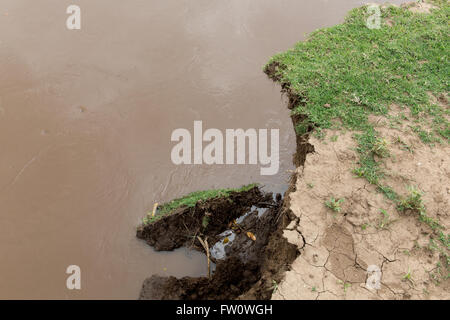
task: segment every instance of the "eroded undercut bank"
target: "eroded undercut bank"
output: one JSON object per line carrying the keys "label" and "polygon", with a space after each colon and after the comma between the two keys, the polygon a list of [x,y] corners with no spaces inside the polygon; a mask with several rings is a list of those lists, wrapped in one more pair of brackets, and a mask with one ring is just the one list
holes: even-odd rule
{"label": "eroded undercut bank", "polygon": [[222,299],[269,299],[281,279],[283,272],[287,270],[290,264],[299,254],[296,246],[288,243],[282,234],[284,228],[290,221],[289,214],[286,210],[288,207],[280,194],[265,193],[256,185],[247,190],[233,191],[226,195],[219,195],[210,199],[199,201],[190,207],[180,207],[160,218],[138,227],[137,237],[144,240],[158,251],[168,251],[184,246],[203,252],[205,248],[202,241],[211,249],[211,263],[215,263],[215,268],[210,277],[185,277],[180,279],[173,277],[163,277],[155,275],[145,280],[140,295],[140,299],[183,299],[187,300]]}

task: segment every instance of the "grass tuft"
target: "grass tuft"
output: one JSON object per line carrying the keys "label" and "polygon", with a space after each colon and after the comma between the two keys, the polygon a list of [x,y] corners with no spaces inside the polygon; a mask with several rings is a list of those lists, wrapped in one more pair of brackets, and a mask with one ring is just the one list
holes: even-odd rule
{"label": "grass tuft", "polygon": [[[170,214],[175,210],[181,207],[185,207],[189,208],[193,207],[200,201],[204,201],[219,197],[228,198],[232,192],[243,192],[248,191],[259,185],[257,184],[250,184],[239,188],[217,189],[203,191],[199,191],[191,193],[181,198],[176,199],[164,204],[158,206],[157,214],[154,216],[149,215],[143,219],[143,224],[148,224],[153,223]],[[209,222],[209,218],[205,217],[204,221],[201,221],[205,228]]]}
{"label": "grass tuft", "polygon": [[335,212],[336,212],[340,213],[342,209],[341,206],[341,204],[346,200],[344,199],[336,199],[333,197],[331,197],[330,200],[326,201],[325,204],[326,206]]}

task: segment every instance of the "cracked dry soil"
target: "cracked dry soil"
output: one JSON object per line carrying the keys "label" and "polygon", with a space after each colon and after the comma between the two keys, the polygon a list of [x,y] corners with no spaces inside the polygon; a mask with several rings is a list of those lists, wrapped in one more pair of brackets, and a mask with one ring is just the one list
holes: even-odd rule
{"label": "cracked dry soil", "polygon": [[[450,290],[442,255],[429,245],[434,236],[431,228],[419,220],[414,213],[399,213],[394,202],[388,200],[365,180],[355,177],[352,171],[357,158],[355,141],[350,133],[332,131],[327,136],[339,135],[336,142],[323,141],[311,136],[310,143],[314,146],[315,152],[307,155],[304,166],[298,167],[295,191],[289,194],[290,210],[295,217],[283,233],[289,242],[297,245],[300,252],[272,298],[277,299],[450,299]],[[447,145],[439,145],[432,148],[422,143],[418,137],[408,132],[406,121],[403,128],[392,129],[386,119],[373,119],[377,124],[377,128],[392,144],[390,157],[385,164],[385,170],[391,174],[386,178],[396,191],[406,190],[405,185],[417,185],[424,193],[423,200],[429,215],[441,223],[448,232],[449,221],[450,149]],[[368,266],[376,266],[381,272],[379,291],[366,288]],[[344,199],[340,212],[335,212],[323,204],[331,197]],[[394,144],[398,136],[409,145],[410,149],[401,148]],[[299,232],[305,243],[299,241]]]}

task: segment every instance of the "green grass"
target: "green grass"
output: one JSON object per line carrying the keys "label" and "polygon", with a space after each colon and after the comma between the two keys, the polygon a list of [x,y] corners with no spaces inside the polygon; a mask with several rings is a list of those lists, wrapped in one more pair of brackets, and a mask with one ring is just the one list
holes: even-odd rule
{"label": "green grass", "polygon": [[383,217],[380,221],[378,225],[379,228],[382,229],[388,229],[390,224],[391,224],[396,221],[395,220],[391,220],[390,217],[390,216],[386,210],[382,209],[380,209],[380,213],[384,216]]}
{"label": "green grass", "polygon": [[[193,207],[200,201],[204,201],[219,197],[227,198],[234,192],[243,192],[248,191],[257,186],[257,184],[250,184],[239,188],[217,189],[203,191],[199,191],[191,193],[183,197],[176,199],[164,204],[160,205],[155,216],[148,215],[143,219],[143,223],[146,224],[152,223],[157,221],[173,212],[175,210],[181,207],[185,207],[189,208]],[[203,225],[207,225],[209,221],[206,218],[202,223]]]}
{"label": "green grass", "polygon": [[414,283],[412,278],[412,274],[410,268],[408,268],[408,272],[401,278],[405,281],[408,281],[412,283],[412,284]]}
{"label": "green grass", "polygon": [[275,293],[278,289],[278,285],[277,281],[273,280],[272,281],[272,285],[271,290],[272,288],[272,294],[276,294]]}
{"label": "green grass", "polygon": [[406,197],[401,198],[397,203],[397,209],[401,212],[405,212],[409,209],[418,215],[420,221],[428,225],[438,236],[441,243],[445,249],[450,250],[450,235],[446,235],[442,230],[445,230],[445,227],[440,224],[439,222],[432,218],[427,215],[425,206],[422,199],[423,193],[417,188],[410,185],[409,191]]}
{"label": "green grass", "polygon": [[341,204],[346,200],[344,199],[336,199],[333,197],[332,197],[327,201],[325,202],[325,206],[326,206],[335,212],[336,212],[340,213],[342,209],[341,206]]}
{"label": "green grass", "polygon": [[410,210],[414,211],[418,213],[423,212],[425,212],[425,209],[422,198],[423,195],[421,191],[417,188],[413,186],[409,187],[409,192],[407,196],[402,199],[398,202],[398,207],[399,211],[403,211]]}
{"label": "green grass", "polygon": [[[431,14],[414,14],[404,9],[393,7],[382,9],[382,19],[388,18],[395,22],[391,28],[384,24],[380,30],[366,28],[367,13],[365,7],[355,9],[351,11],[343,24],[318,30],[311,34],[307,41],[297,43],[294,48],[274,56],[265,67],[267,73],[271,66],[277,66],[273,75],[280,82],[287,85],[293,93],[299,96],[299,103],[293,108],[293,113],[307,116],[299,118],[307,119],[295,124],[297,135],[309,134],[308,128],[314,127],[316,136],[323,138],[323,129],[330,128],[340,129],[345,128],[355,131],[355,138],[358,144],[359,161],[354,171],[357,176],[362,177],[379,187],[380,191],[389,191],[388,197],[395,197],[389,188],[381,183],[384,175],[377,158],[389,157],[388,142],[378,134],[373,125],[368,120],[368,116],[372,114],[388,116],[390,105],[394,104],[409,108],[412,120],[418,122],[411,128],[426,144],[448,143],[450,136],[450,125],[445,116],[449,114],[449,110],[431,102],[427,92],[437,95],[449,92],[449,76],[450,72],[449,57],[450,30],[448,22],[450,10],[447,2],[440,2],[440,8]],[[407,117],[404,115],[394,120],[398,122]]]}
{"label": "green grass", "polygon": [[[433,229],[441,245],[440,249],[448,264],[449,256],[446,252],[450,249],[449,236],[443,233],[443,228],[438,222],[427,216],[421,193],[415,189],[410,189],[407,197],[402,197],[384,181],[386,174],[383,169],[383,160],[390,155],[389,148],[392,143],[412,153],[412,147],[407,145],[399,138],[395,141],[386,141],[369,120],[369,115],[384,115],[391,128],[400,129],[403,121],[410,121],[407,130],[431,146],[450,142],[450,109],[433,102],[429,94],[438,97],[443,94],[449,94],[450,12],[448,1],[434,0],[434,4],[439,7],[430,14],[415,14],[403,8],[389,7],[382,9],[382,21],[389,18],[393,23],[391,27],[383,23],[381,29],[370,29],[366,27],[368,14],[365,6],[351,11],[343,24],[318,30],[312,33],[307,40],[296,44],[292,49],[274,56],[265,67],[265,72],[299,98],[291,113],[302,116],[296,118],[303,119],[295,124],[296,135],[309,135],[313,127],[312,134],[323,141],[326,129],[351,130],[357,145],[356,150],[359,157],[353,172],[357,177],[365,179],[387,198],[396,204],[399,212],[404,212],[409,209],[416,213],[418,218]],[[324,204],[336,212],[340,211],[340,201],[333,198]],[[398,116],[389,115],[390,107],[394,104],[404,109]],[[332,142],[337,138],[331,137]]]}
{"label": "green grass", "polygon": [[411,186],[408,193],[406,197],[400,198],[397,202],[397,209],[401,212],[405,212],[409,210],[417,214],[420,221],[428,225],[434,232],[437,235],[440,245],[431,238],[428,248],[433,251],[439,251],[445,262],[445,268],[450,268],[450,255],[447,253],[450,249],[450,235],[444,233],[445,227],[440,224],[439,222],[432,218],[427,215],[425,206],[422,198],[423,194],[418,188]]}
{"label": "green grass", "polygon": [[297,123],[297,132],[304,132],[309,124],[323,129],[336,126],[334,119],[340,119],[339,124],[351,129],[366,131],[371,126],[367,121],[368,114],[387,114],[389,107],[392,103],[408,107],[414,116],[426,114],[439,118],[432,134],[448,139],[449,122],[442,118],[445,110],[429,101],[427,91],[437,94],[448,92],[448,77],[450,70],[448,61],[449,43],[449,5],[442,5],[442,8],[429,15],[415,14],[403,9],[392,7],[382,10],[383,18],[388,17],[396,23],[391,28],[385,25],[379,30],[366,28],[367,13],[365,7],[352,10],[343,24],[319,30],[311,34],[308,41],[297,43],[294,48],[273,57],[269,62],[280,65],[276,75],[281,82],[286,83],[302,99],[294,109],[294,113],[307,115],[308,123]]}
{"label": "green grass", "polygon": [[349,282],[346,282],[345,280],[345,282],[341,280],[338,280],[337,283],[341,285],[342,285],[344,292],[348,292],[346,291],[353,285]]}
{"label": "green grass", "polygon": [[356,150],[359,154],[359,158],[358,165],[353,171],[358,177],[362,177],[372,184],[379,186],[380,185],[380,181],[384,176],[384,171],[380,168],[380,164],[375,158],[376,154],[374,151],[376,148],[376,143],[380,138],[374,128],[368,127],[367,130],[362,133],[355,134],[355,138],[358,144]]}

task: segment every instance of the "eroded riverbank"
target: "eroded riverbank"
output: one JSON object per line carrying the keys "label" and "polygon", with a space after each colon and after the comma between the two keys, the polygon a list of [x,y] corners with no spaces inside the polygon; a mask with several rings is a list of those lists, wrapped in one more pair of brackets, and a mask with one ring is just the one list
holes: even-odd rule
{"label": "eroded riverbank", "polygon": [[276,274],[282,272],[298,254],[295,245],[289,245],[279,232],[282,222],[283,203],[281,195],[262,192],[258,186],[251,186],[242,191],[233,191],[227,196],[218,196],[199,202],[190,208],[184,206],[176,209],[165,216],[144,224],[138,228],[137,236],[158,250],[172,250],[183,245],[202,252],[211,249],[211,259],[216,266],[210,277],[193,278],[189,277],[182,278],[153,276],[145,280],[140,296],[141,299],[211,299],[224,300],[235,299],[245,294],[247,298],[260,299],[268,299],[273,291],[273,283]]}
{"label": "eroded riverbank", "polygon": [[[450,295],[448,271],[449,267],[449,228],[448,197],[450,149],[448,143],[448,94],[445,90],[446,66],[441,64],[441,57],[447,55],[438,44],[448,29],[448,4],[436,3],[411,4],[398,8],[387,5],[381,7],[384,25],[375,38],[365,27],[366,11],[360,9],[352,12],[345,24],[316,32],[305,44],[299,43],[295,49],[275,57],[265,68],[266,73],[281,85],[288,98],[297,138],[297,150],[293,160],[297,167],[283,201],[267,215],[272,221],[264,227],[272,234],[258,251],[263,258],[256,265],[248,265],[232,256],[218,265],[212,278],[163,278],[155,276],[145,281],[141,298],[176,299],[236,299],[448,299]],[[349,99],[343,101],[320,76],[324,69],[340,66],[327,62],[322,53],[317,53],[317,44],[327,45],[338,50],[351,47],[356,43],[363,47],[352,50],[343,65],[347,73],[337,72],[331,74],[338,78],[344,74],[348,77],[340,83],[354,90]],[[370,95],[373,88],[392,92],[406,90],[406,95]],[[237,247],[241,254],[252,250],[252,238],[242,235],[248,246]],[[386,77],[388,85],[382,86],[378,80],[365,79],[364,75]],[[297,76],[309,68],[318,78]],[[414,44],[416,56],[408,57],[410,64],[403,61]],[[361,71],[362,61],[371,55],[371,64]],[[246,278],[238,274],[236,266],[247,271]],[[343,52],[337,56],[329,55],[330,60],[346,57]],[[214,234],[227,228],[225,223]],[[214,282],[221,289],[214,293]],[[409,73],[398,76],[402,68]],[[384,67],[382,75],[377,73],[380,66]],[[385,42],[383,37],[396,40]],[[362,40],[351,38],[362,35]],[[326,83],[316,84],[321,78]],[[314,90],[323,90],[318,96]],[[324,102],[322,96],[331,99]]]}
{"label": "eroded riverbank", "polygon": [[306,243],[299,247],[300,254],[292,264],[272,298],[277,299],[428,299],[448,300],[450,296],[449,262],[450,246],[448,201],[450,177],[448,169],[450,159],[449,136],[448,63],[442,63],[442,59],[449,55],[447,45],[449,8],[447,1],[430,1],[422,3],[411,3],[400,6],[384,5],[379,8],[382,15],[381,28],[374,33],[365,26],[368,15],[364,9],[352,10],[344,24],[312,34],[307,42],[299,43],[292,50],[274,57],[265,69],[270,77],[281,84],[297,117],[294,124],[297,133],[314,146],[314,153],[306,154],[306,162],[295,171],[295,191],[289,194],[290,208],[294,218],[286,230],[286,237],[293,230],[301,234]]}

